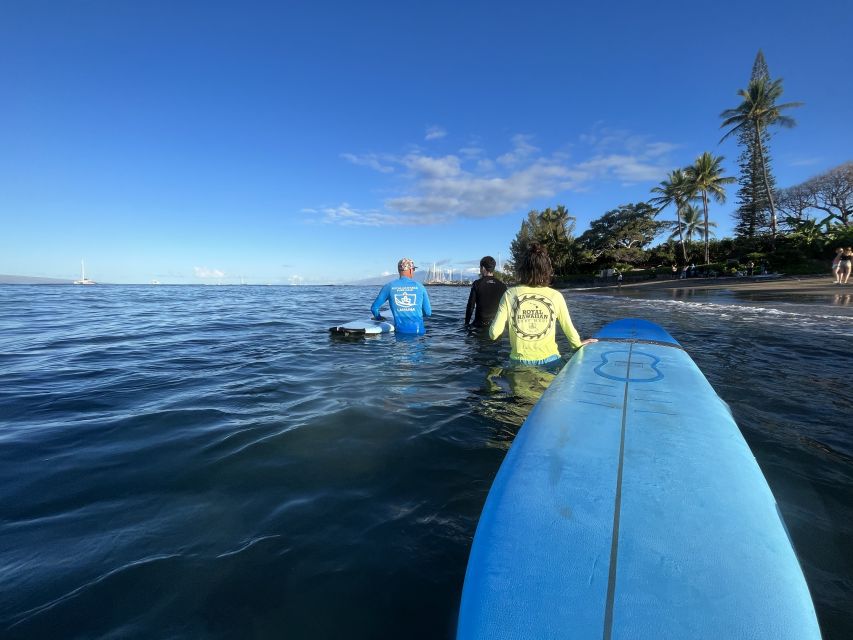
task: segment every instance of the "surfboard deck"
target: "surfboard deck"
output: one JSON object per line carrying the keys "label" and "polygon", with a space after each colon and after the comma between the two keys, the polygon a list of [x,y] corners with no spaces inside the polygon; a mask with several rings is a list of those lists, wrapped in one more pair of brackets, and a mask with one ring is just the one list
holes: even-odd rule
{"label": "surfboard deck", "polygon": [[379,321],[372,318],[364,320],[355,320],[344,324],[331,327],[329,331],[334,334],[351,335],[376,335],[394,332],[395,326],[392,320],[385,320]]}
{"label": "surfboard deck", "polygon": [[601,341],[586,346],[573,356],[535,406],[519,432],[492,485],[472,544],[463,591],[457,638],[497,638],[761,638],[820,638],[820,633],[808,588],[770,489],[728,409],[681,346],[664,329],[646,321],[630,319],[609,324],[596,335]]}

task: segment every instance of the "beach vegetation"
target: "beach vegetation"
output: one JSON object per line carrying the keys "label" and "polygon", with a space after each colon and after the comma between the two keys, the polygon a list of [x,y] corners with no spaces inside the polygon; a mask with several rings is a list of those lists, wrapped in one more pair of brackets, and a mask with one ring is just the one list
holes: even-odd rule
{"label": "beach vegetation", "polygon": [[602,216],[590,223],[590,228],[578,237],[578,243],[584,252],[584,256],[594,264],[609,265],[620,263],[631,265],[643,263],[646,257],[646,250],[667,225],[655,219],[659,210],[645,201],[633,204],[626,204],[607,212]]}
{"label": "beach vegetation", "polygon": [[[751,127],[742,127],[737,134],[737,141],[741,151],[738,161],[740,171],[738,179],[739,186],[736,197],[738,207],[733,214],[735,221],[735,235],[740,238],[752,238],[770,231],[770,193],[774,193],[776,181],[772,171],[772,163],[770,149],[770,133],[768,129],[762,130],[760,139],[756,139],[755,130]],[[770,76],[763,52],[759,50],[754,61],[750,81],[769,80]]]}
{"label": "beach vegetation", "polygon": [[[650,201],[621,205],[589,223],[589,228],[575,237],[575,219],[564,205],[529,212],[510,247],[515,262],[534,239],[546,246],[553,262],[556,280],[566,283],[591,279],[603,270],[614,268],[631,273],[632,279],[679,272],[687,265],[695,265],[695,272],[707,276],[754,274],[771,271],[802,274],[824,272],[836,246],[853,246],[853,162],[847,162],[794,186],[778,190],[770,165],[769,143],[771,127],[794,127],[795,121],[784,112],[802,105],[798,102],[781,103],[782,79],[771,80],[763,54],[759,50],[748,87],[739,91],[742,103],[723,112],[724,140],[736,134],[742,150],[739,160],[740,179],[725,175],[723,157],[705,151],[690,165],[669,171],[652,191]],[[735,237],[718,239],[713,236],[717,223],[710,219],[710,202],[725,203],[728,185],[738,182]],[[663,211],[674,211],[674,220],[657,219]]]}
{"label": "beach vegetation", "polygon": [[545,246],[556,274],[561,276],[571,272],[576,262],[577,251],[574,232],[576,218],[572,216],[564,205],[558,205],[553,208],[547,208],[542,211],[531,210],[521,224],[520,229],[510,246],[511,259],[504,268],[511,270],[515,264],[519,263],[531,242],[537,242]]}
{"label": "beach vegetation", "polygon": [[682,221],[683,208],[690,206],[690,184],[683,169],[675,169],[656,187],[651,190],[656,196],[649,203],[658,208],[658,212],[670,206],[675,206],[676,219],[672,224],[673,231],[670,240],[677,235],[680,241],[684,262],[688,260],[684,236],[684,229]]}
{"label": "beach vegetation", "polygon": [[723,111],[720,116],[724,119],[721,128],[729,128],[721,141],[741,131],[752,131],[752,142],[758,155],[757,163],[761,166],[762,177],[770,210],[771,240],[775,245],[777,230],[777,215],[769,176],[767,159],[764,152],[763,137],[770,126],[793,127],[797,123],[789,116],[783,114],[783,111],[803,105],[798,102],[777,104],[783,92],[782,79],[772,80],[762,75],[751,80],[747,88],[737,91],[742,101],[737,107]]}
{"label": "beach vegetation", "polygon": [[797,228],[798,224],[808,220],[816,220],[818,225],[828,234],[837,225],[846,227],[853,224],[853,162],[846,162],[800,184],[781,190],[778,197],[780,210],[785,216],[785,223],[790,228]]}
{"label": "beach vegetation", "polygon": [[703,238],[705,246],[705,263],[710,262],[709,251],[709,219],[708,206],[709,198],[718,203],[724,203],[726,199],[725,185],[735,182],[733,177],[724,176],[722,166],[723,156],[715,156],[708,152],[704,152],[689,166],[685,170],[690,190],[691,198],[701,195],[701,201],[703,206],[704,234]]}

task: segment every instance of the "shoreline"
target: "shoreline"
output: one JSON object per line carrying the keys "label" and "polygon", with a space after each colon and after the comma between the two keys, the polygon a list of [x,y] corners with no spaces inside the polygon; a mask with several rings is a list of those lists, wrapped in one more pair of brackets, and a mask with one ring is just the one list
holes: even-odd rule
{"label": "shoreline", "polygon": [[646,280],[623,283],[621,288],[615,284],[590,287],[568,288],[562,289],[575,295],[610,295],[657,298],[664,297],[689,297],[694,294],[707,295],[716,292],[735,296],[743,301],[783,302],[833,307],[844,315],[853,315],[853,278],[845,285],[836,285],[834,275],[778,276],[772,274],[768,276],[748,276],[737,278],[689,278],[682,280]]}
{"label": "shoreline", "polygon": [[715,278],[663,279],[646,280],[637,282],[625,282],[620,287],[614,283],[600,286],[565,289],[577,294],[600,294],[606,292],[634,292],[678,290],[712,290],[790,296],[826,297],[834,299],[837,294],[850,294],[853,299],[853,278],[847,285],[836,285],[832,273],[821,276],[756,276]]}

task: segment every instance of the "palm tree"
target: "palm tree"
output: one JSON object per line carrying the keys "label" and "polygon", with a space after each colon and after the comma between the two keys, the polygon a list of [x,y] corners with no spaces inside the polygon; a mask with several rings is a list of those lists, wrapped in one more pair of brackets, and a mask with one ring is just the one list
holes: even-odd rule
{"label": "palm tree", "polygon": [[717,203],[725,203],[725,190],[724,185],[736,182],[735,178],[722,176],[723,171],[721,164],[724,158],[723,156],[714,156],[708,152],[705,152],[695,160],[695,163],[684,169],[690,187],[688,192],[691,198],[701,194],[704,216],[705,263],[709,263],[709,242],[708,199],[709,194]]}
{"label": "palm tree", "polygon": [[[687,244],[691,243],[694,235],[700,239],[704,239],[706,234],[701,212],[693,205],[688,202],[682,209],[681,216],[681,220],[670,223],[672,228],[679,224],[683,230],[683,235],[686,239]],[[717,226],[716,222],[710,221],[707,224],[709,229],[708,234],[713,235],[709,228]],[[667,240],[674,240],[679,231],[674,231]]]}
{"label": "palm tree", "polygon": [[775,242],[777,219],[774,201],[768,178],[767,169],[762,142],[762,132],[772,125],[777,125],[790,128],[796,125],[794,119],[781,113],[785,109],[802,106],[800,101],[777,105],[776,101],[782,94],[782,79],[770,80],[764,77],[751,80],[746,90],[742,89],[737,92],[743,99],[742,103],[735,108],[723,111],[720,117],[724,118],[721,128],[735,125],[721,138],[721,142],[736,132],[749,127],[752,127],[762,169],[765,187],[768,195],[771,212],[771,239],[775,248]]}
{"label": "palm tree", "polygon": [[[688,203],[689,184],[683,169],[676,169],[669,174],[668,178],[662,181],[658,186],[651,189],[652,193],[661,194],[651,200],[651,204],[656,205],[658,213],[666,207],[674,204],[676,208],[677,226],[677,231],[683,251],[684,261],[687,262],[687,252],[684,242],[681,219],[682,210]],[[676,233],[672,233],[671,240],[675,237]]]}
{"label": "palm tree", "polygon": [[540,224],[539,229],[539,239],[546,246],[553,265],[557,273],[563,273],[571,260],[571,254],[570,249],[575,222],[575,217],[571,216],[565,205],[558,205],[555,210],[549,207],[542,211],[539,217]]}

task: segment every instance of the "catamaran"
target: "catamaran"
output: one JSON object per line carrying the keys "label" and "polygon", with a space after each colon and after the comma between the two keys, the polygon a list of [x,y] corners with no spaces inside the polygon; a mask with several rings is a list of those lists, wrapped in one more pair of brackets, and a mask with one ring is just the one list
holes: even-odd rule
{"label": "catamaran", "polygon": [[85,277],[85,267],[84,260],[81,259],[81,280],[75,280],[72,284],[79,285],[93,285],[98,284],[94,281],[89,279]]}

